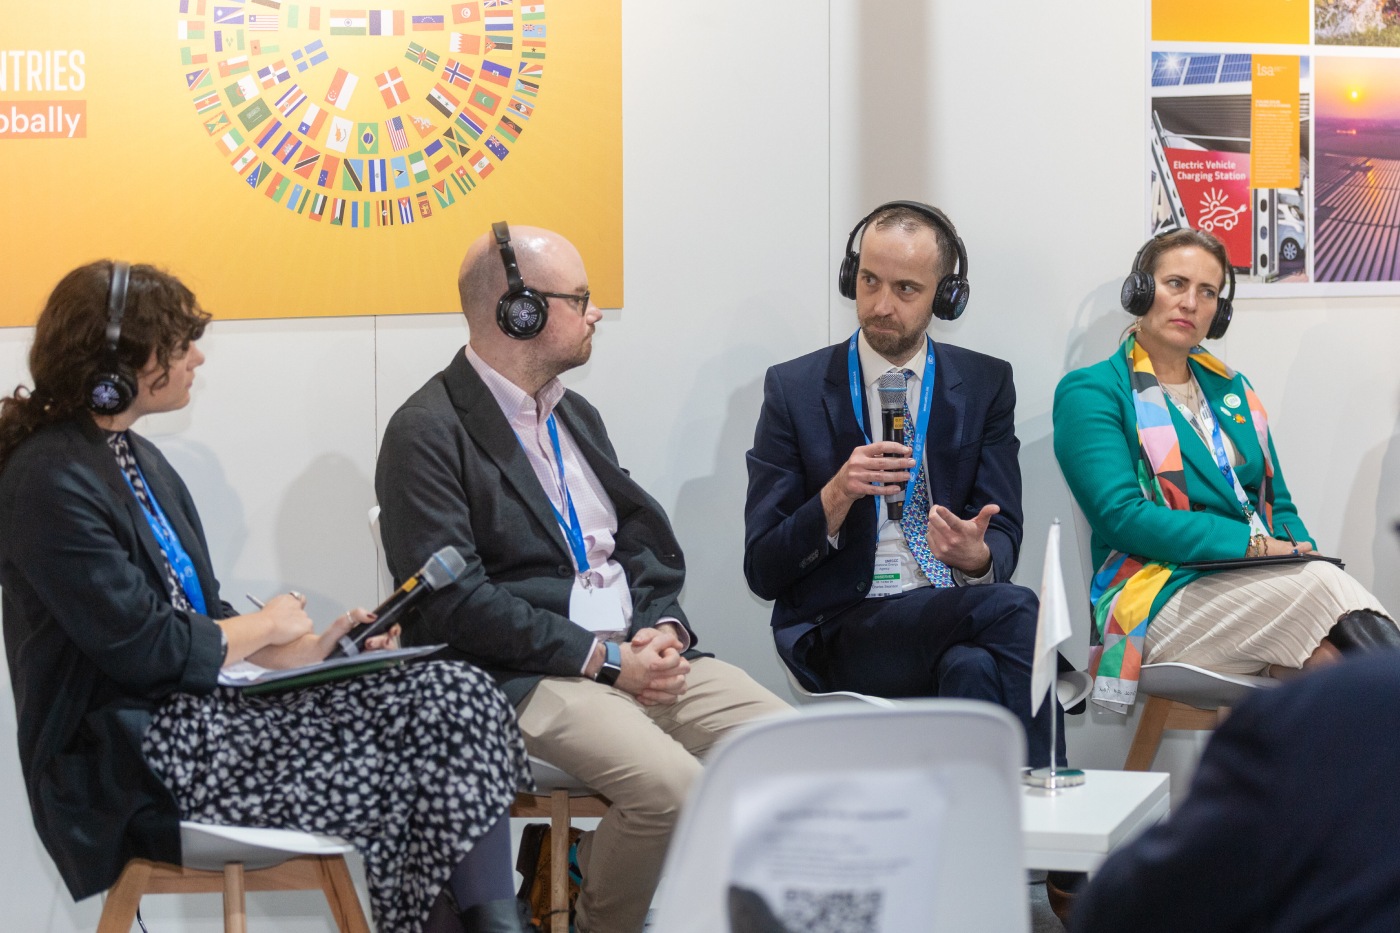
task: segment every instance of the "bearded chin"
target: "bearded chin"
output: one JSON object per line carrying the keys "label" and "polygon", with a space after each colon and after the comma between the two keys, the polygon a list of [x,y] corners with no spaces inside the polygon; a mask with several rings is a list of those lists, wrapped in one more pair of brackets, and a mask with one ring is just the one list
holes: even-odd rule
{"label": "bearded chin", "polygon": [[873,331],[866,329],[865,334],[867,341],[874,350],[882,356],[890,360],[903,360],[908,358],[920,343],[924,335],[918,332],[905,335],[895,335],[888,332]]}

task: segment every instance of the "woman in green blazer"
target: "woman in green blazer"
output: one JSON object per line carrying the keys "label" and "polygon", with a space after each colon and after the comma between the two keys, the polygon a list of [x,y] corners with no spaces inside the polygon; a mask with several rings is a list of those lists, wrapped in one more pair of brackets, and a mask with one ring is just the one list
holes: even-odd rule
{"label": "woman in green blazer", "polygon": [[1182,566],[1190,562],[1310,554],[1315,545],[1289,494],[1268,429],[1267,415],[1248,381],[1201,347],[1202,339],[1221,337],[1230,321],[1233,278],[1223,245],[1209,233],[1186,229],[1161,234],[1144,245],[1123,288],[1123,307],[1139,317],[1110,359],[1065,375],[1057,388],[1053,411],[1055,456],[1092,529],[1094,626],[1090,667],[1096,678],[1094,699],[1123,712],[1134,702],[1138,670],[1143,662],[1177,661],[1227,673],[1279,675],[1336,658],[1338,650],[1400,644],[1400,634],[1374,596],[1337,566],[1324,561],[1266,562],[1242,569],[1206,570]]}

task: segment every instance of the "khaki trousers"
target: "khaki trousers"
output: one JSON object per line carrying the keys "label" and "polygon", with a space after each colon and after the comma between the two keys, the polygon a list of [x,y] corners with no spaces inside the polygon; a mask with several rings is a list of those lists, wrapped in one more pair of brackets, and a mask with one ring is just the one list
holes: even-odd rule
{"label": "khaki trousers", "polygon": [[750,720],[792,711],[788,705],[737,668],[711,657],[693,661],[685,694],[673,705],[642,707],[626,692],[583,678],[545,677],[518,707],[518,721],[529,753],[544,759],[583,781],[613,802],[595,833],[585,835],[578,854],[584,882],[577,906],[577,933],[639,933],[643,928],[678,812],[701,768],[700,759],[725,732]]}

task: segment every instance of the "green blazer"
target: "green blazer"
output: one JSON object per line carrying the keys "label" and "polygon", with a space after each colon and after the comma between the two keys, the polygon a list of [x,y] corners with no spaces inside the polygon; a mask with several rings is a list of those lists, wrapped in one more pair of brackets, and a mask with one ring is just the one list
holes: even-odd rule
{"label": "green blazer", "polygon": [[[1140,452],[1127,360],[1120,347],[1109,359],[1067,374],[1057,386],[1053,409],[1054,449],[1061,471],[1092,529],[1091,548],[1095,572],[1113,551],[1172,563],[1241,557],[1247,549],[1250,531],[1234,491],[1217,466],[1213,454],[1173,405],[1168,406],[1180,442],[1190,511],[1169,509],[1143,497],[1137,480]],[[1244,376],[1224,379],[1192,361],[1191,367],[1220,425],[1243,459],[1235,471],[1251,502],[1255,504],[1263,474],[1263,453],[1246,397]],[[1272,534],[1285,539],[1284,524],[1298,541],[1313,542],[1294,506],[1270,438],[1270,454],[1275,465]],[[1150,608],[1153,615],[1178,588],[1202,575],[1201,571],[1176,569]],[[1227,394],[1238,398],[1237,406],[1225,406]]]}

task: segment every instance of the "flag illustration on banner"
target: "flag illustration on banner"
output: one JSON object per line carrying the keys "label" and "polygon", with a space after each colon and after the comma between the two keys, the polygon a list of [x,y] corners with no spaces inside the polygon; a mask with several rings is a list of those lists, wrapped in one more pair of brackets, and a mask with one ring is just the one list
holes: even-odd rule
{"label": "flag illustration on banner", "polygon": [[[181,78],[202,127],[247,185],[296,215],[359,228],[391,227],[430,217],[460,200],[521,145],[523,128],[538,104],[548,0],[449,0],[448,4],[341,9],[281,0],[162,0],[178,25]],[[388,38],[389,62],[362,56],[359,37]],[[370,75],[388,114],[359,94],[360,75]],[[396,47],[405,59],[431,73],[423,87],[402,65],[392,66]],[[311,82],[302,75],[333,58],[325,78]],[[441,44],[425,32],[450,33]],[[420,139],[415,144],[408,132],[410,123]],[[346,196],[330,201],[327,192]]]}
{"label": "flag illustration on banner", "polygon": [[327,103],[341,110],[347,110],[358,80],[356,76],[343,69],[338,68],[325,97]]}
{"label": "flag illustration on banner", "polygon": [[500,97],[483,88],[478,84],[472,90],[468,100],[473,106],[489,115],[494,115],[500,103]]}
{"label": "flag illustration on banner", "polygon": [[307,96],[305,92],[301,91],[298,85],[294,83],[277,99],[274,105],[276,109],[286,117],[290,117],[297,108],[307,101]]}
{"label": "flag illustration on banner", "polygon": [[376,76],[376,82],[386,106],[392,108],[408,100],[409,96],[406,85],[397,67],[388,69],[389,70]]}
{"label": "flag illustration on banner", "polygon": [[404,11],[370,10],[368,16],[368,31],[370,35],[402,35],[404,31]]}
{"label": "flag illustration on banner", "polygon": [[348,146],[354,131],[353,123],[348,119],[340,117],[333,117],[326,143],[327,148],[340,153],[347,153]]}
{"label": "flag illustration on banner", "polygon": [[318,136],[327,116],[326,112],[313,104],[309,104],[298,126],[298,131],[309,138],[314,139]]}
{"label": "flag illustration on banner", "polygon": [[413,62],[430,71],[435,70],[439,61],[439,56],[418,43],[411,42],[405,54],[406,59]]}
{"label": "flag illustration on banner", "polygon": [[470,85],[473,75],[471,69],[450,58],[441,76],[449,83],[466,88]]}
{"label": "flag illustration on banner", "polygon": [[378,136],[376,123],[359,123],[357,129],[358,154],[371,155],[378,153]]}
{"label": "flag illustration on banner", "polygon": [[384,122],[390,140],[392,149],[397,152],[407,148],[408,142],[402,118],[397,115]]}
{"label": "flag illustration on banner", "polygon": [[445,117],[450,119],[460,104],[458,100],[452,96],[440,85],[435,85],[427,96],[427,101]]}
{"label": "flag illustration on banner", "polygon": [[480,71],[480,78],[503,87],[507,86],[512,72],[511,68],[491,61],[483,61]]}
{"label": "flag illustration on banner", "polygon": [[1060,559],[1060,525],[1058,521],[1051,525],[1047,541],[1033,659],[1030,696],[1032,716],[1037,713],[1048,692],[1056,683],[1058,673],[1057,646],[1072,636],[1072,630]]}

